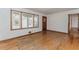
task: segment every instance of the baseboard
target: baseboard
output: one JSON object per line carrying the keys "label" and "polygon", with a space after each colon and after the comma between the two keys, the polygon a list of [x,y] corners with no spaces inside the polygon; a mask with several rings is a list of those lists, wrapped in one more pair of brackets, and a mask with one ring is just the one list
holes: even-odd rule
{"label": "baseboard", "polygon": [[1,40],[0,42],[7,41],[14,40],[12,39],[17,39],[22,37],[31,35],[36,34],[41,32],[43,31],[39,31],[39,32],[32,33],[19,36],[8,39]]}
{"label": "baseboard", "polygon": [[69,34],[67,33],[58,31],[50,30],[46,30],[48,31],[60,33],[65,34]]}

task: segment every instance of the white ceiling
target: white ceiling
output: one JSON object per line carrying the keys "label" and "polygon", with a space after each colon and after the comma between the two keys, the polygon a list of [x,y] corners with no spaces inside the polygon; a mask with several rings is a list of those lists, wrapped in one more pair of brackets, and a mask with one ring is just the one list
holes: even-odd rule
{"label": "white ceiling", "polygon": [[78,8],[27,8],[33,11],[38,12],[45,14],[49,14],[59,12],[71,10],[76,9]]}

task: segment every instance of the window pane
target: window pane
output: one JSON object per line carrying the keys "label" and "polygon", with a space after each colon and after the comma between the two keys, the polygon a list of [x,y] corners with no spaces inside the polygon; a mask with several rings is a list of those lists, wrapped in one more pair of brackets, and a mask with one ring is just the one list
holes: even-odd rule
{"label": "window pane", "polygon": [[12,11],[12,29],[17,29],[21,27],[20,17],[20,13],[15,11]]}
{"label": "window pane", "polygon": [[34,27],[39,27],[39,16],[38,15],[34,15]]}
{"label": "window pane", "polygon": [[22,13],[22,28],[27,28],[27,14],[26,13]]}
{"label": "window pane", "polygon": [[28,27],[33,27],[33,15],[28,15]]}

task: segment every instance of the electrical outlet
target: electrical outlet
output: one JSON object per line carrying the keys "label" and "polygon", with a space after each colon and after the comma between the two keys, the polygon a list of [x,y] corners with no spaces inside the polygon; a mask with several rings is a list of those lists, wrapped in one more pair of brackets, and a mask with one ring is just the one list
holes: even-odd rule
{"label": "electrical outlet", "polygon": [[27,32],[30,34],[31,34],[31,31]]}

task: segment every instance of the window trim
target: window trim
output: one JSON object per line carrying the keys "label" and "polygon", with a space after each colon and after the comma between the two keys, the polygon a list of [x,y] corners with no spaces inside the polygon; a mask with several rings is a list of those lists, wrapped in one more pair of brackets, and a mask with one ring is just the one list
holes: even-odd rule
{"label": "window trim", "polygon": [[[35,28],[39,28],[39,15],[30,13],[20,11],[14,10],[10,10],[10,30],[15,30],[28,29]],[[28,27],[28,19],[27,22],[27,28],[22,28],[22,15],[23,13],[30,14],[28,15],[33,15],[33,27]],[[20,14],[20,20],[21,24],[20,22],[20,28],[14,29],[11,27],[13,26],[12,23],[12,12],[19,12]],[[34,27],[34,16],[37,15],[38,17],[38,27]]]}

